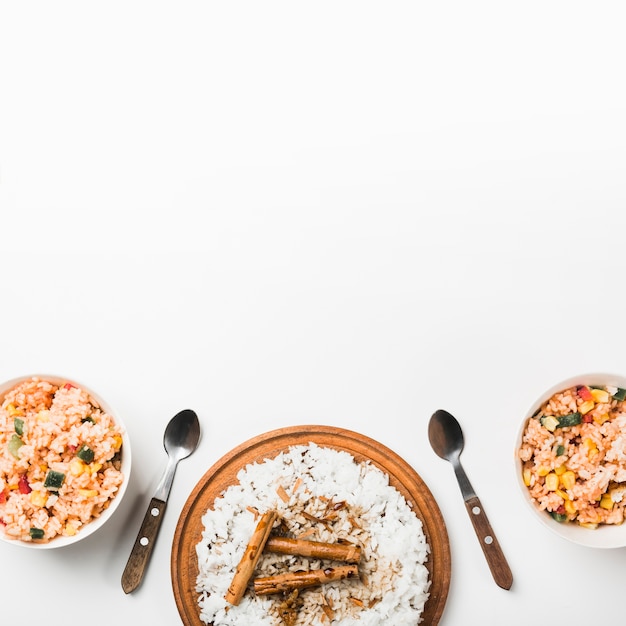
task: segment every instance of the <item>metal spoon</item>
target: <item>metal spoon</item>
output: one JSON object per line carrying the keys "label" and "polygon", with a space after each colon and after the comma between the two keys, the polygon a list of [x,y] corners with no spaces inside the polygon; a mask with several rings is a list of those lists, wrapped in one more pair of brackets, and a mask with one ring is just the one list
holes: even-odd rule
{"label": "metal spoon", "polygon": [[124,571],[122,577],[122,587],[125,593],[129,593],[133,591],[140,585],[157,537],[178,462],[187,457],[196,449],[200,436],[200,426],[196,413],[190,409],[186,409],[175,415],[167,425],[164,435],[164,447],[168,455],[168,462],[165,470],[150,502]]}
{"label": "metal spoon", "polygon": [[504,589],[510,589],[513,579],[511,571],[482,506],[460,462],[460,455],[464,446],[464,437],[459,423],[449,412],[440,409],[433,414],[429,423],[428,432],[431,445],[436,454],[452,464],[464,499],[465,505],[494,579],[498,586]]}

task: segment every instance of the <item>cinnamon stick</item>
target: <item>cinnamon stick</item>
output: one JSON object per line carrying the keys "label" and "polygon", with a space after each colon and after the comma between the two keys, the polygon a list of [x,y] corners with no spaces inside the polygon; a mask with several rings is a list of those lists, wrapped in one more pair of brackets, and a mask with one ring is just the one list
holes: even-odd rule
{"label": "cinnamon stick", "polygon": [[231,604],[235,606],[239,604],[244,594],[249,581],[260,558],[272,528],[278,516],[277,512],[272,510],[264,513],[261,517],[251,538],[247,546],[243,556],[237,567],[232,581],[224,598]]}
{"label": "cinnamon stick", "polygon": [[265,550],[270,552],[330,560],[343,561],[349,563],[359,563],[361,556],[361,547],[347,543],[326,543],[300,539],[296,539],[284,537],[270,537],[265,546]]}
{"label": "cinnamon stick", "polygon": [[254,579],[254,590],[256,594],[265,595],[281,593],[313,586],[317,586],[322,584],[345,579],[358,578],[358,567],[355,564],[314,570],[289,572],[284,574],[258,578]]}

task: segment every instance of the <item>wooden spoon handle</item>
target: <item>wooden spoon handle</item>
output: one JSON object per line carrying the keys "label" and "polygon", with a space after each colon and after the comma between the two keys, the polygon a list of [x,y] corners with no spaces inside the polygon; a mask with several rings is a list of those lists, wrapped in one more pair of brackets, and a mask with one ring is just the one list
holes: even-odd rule
{"label": "wooden spoon handle", "polygon": [[137,536],[124,571],[122,577],[122,586],[125,593],[129,593],[135,590],[140,584],[154,546],[158,533],[166,506],[166,502],[153,497],[150,502]]}
{"label": "wooden spoon handle", "polygon": [[465,500],[466,508],[495,581],[503,589],[510,589],[513,581],[512,573],[478,497],[473,496]]}

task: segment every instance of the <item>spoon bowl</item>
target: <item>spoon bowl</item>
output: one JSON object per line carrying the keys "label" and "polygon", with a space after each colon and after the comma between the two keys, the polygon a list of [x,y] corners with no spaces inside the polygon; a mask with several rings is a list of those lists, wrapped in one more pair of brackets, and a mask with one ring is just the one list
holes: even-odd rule
{"label": "spoon bowl", "polygon": [[455,457],[458,458],[463,450],[464,446],[464,439],[461,427],[459,423],[451,414],[444,410],[440,409],[434,413],[429,423],[428,433],[430,442],[433,449],[438,456],[443,459],[451,462]]}
{"label": "spoon bowl", "polygon": [[187,409],[180,412],[171,419],[166,428],[163,441],[165,449],[169,456],[181,460],[187,457],[194,451],[198,444],[200,437],[200,428],[198,418],[194,411]]}
{"label": "spoon bowl", "polygon": [[169,422],[166,428],[163,441],[165,450],[168,456],[168,462],[164,473],[155,491],[154,498],[166,502],[172,485],[176,467],[179,461],[189,456],[197,447],[200,437],[200,426],[196,413],[188,408],[176,414]]}

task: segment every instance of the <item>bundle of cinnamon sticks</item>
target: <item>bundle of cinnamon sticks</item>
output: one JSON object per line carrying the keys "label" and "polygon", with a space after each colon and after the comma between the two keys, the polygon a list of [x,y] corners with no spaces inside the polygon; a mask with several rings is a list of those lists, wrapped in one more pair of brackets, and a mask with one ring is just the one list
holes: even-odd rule
{"label": "bundle of cinnamon sticks", "polygon": [[225,597],[228,602],[233,605],[239,604],[252,577],[262,555],[265,551],[270,552],[322,559],[323,560],[344,562],[346,565],[301,571],[291,571],[277,575],[256,578],[253,583],[255,593],[262,595],[285,593],[338,580],[358,578],[358,566],[361,556],[361,547],[346,543],[327,543],[270,535],[278,516],[278,512],[271,510],[262,515],[239,563]]}

